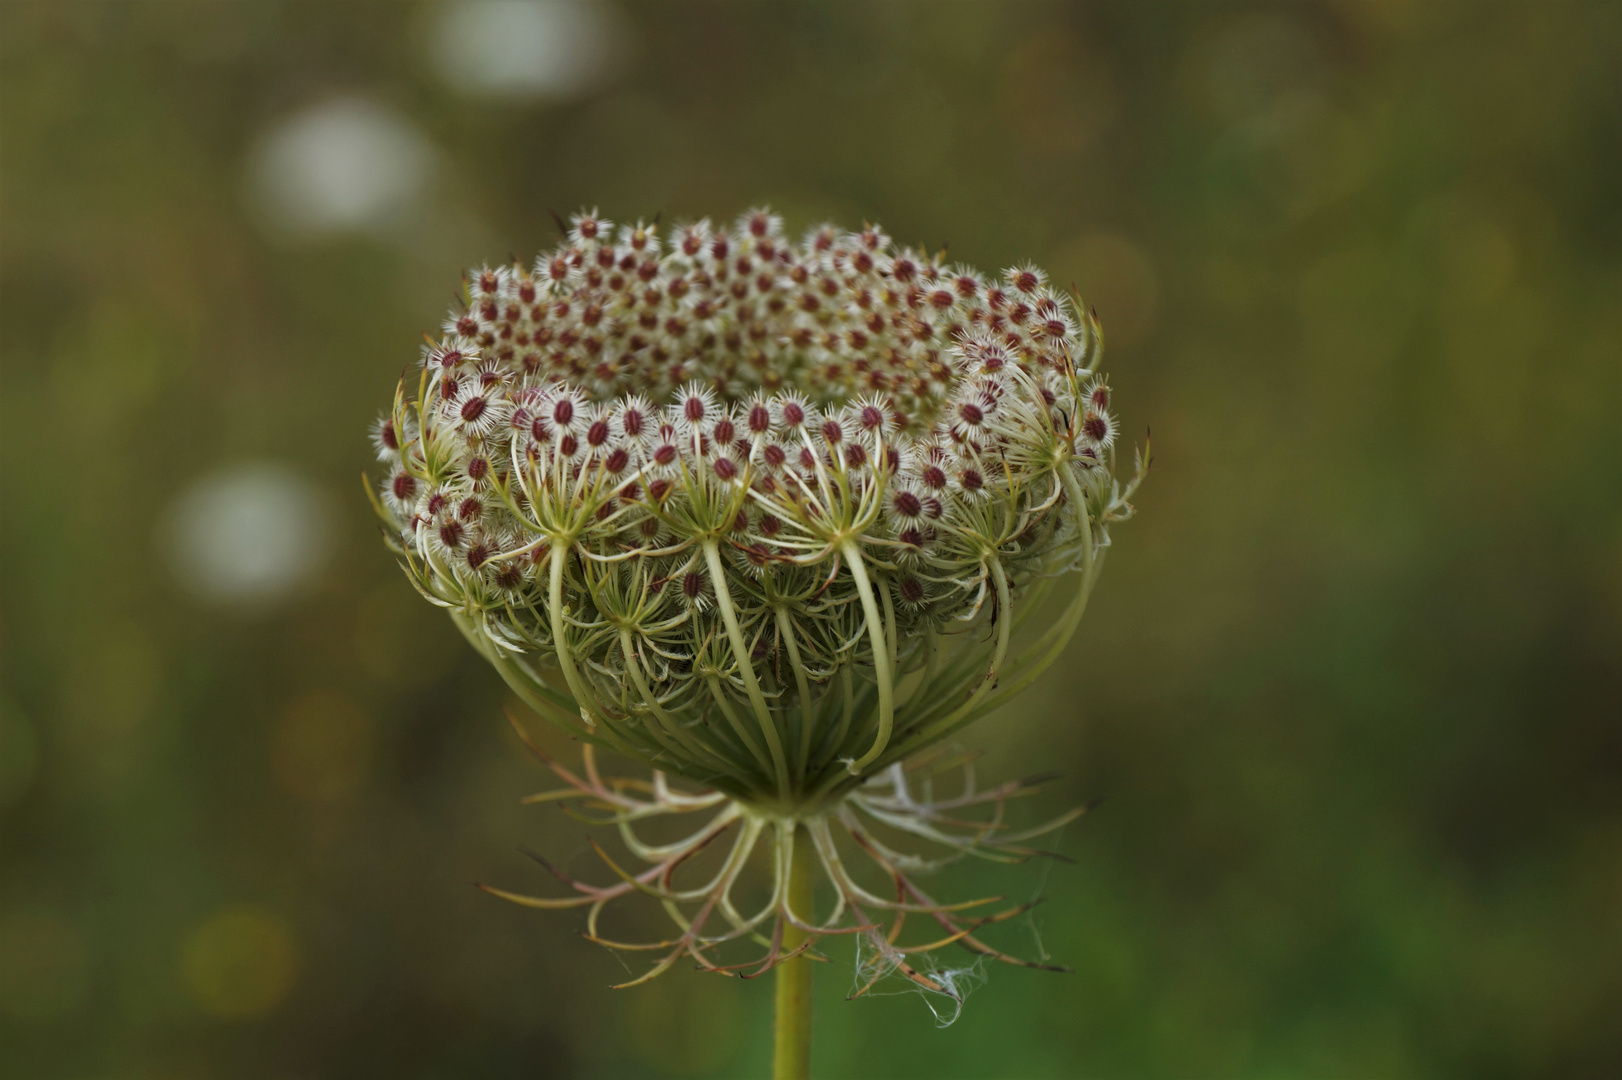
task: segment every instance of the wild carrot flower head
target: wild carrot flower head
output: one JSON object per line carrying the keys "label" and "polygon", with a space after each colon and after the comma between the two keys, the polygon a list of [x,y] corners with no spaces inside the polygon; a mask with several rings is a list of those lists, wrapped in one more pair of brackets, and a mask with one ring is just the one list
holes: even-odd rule
{"label": "wild carrot flower head", "polygon": [[1025,685],[1075,627],[1067,613],[1037,649],[1016,660],[1008,650],[1012,622],[1056,576],[1093,565],[1130,506],[1113,475],[1114,421],[1096,321],[1030,265],[987,275],[893,243],[880,229],[815,228],[791,241],[776,214],[755,209],[726,229],[701,220],[662,235],[655,224],[615,225],[592,212],[575,215],[565,240],[530,266],[481,266],[466,275],[466,304],[453,309],[372,435],[385,468],[377,508],[421,593],[446,608],[522,697],[587,740],[746,800],[788,808],[816,804],[959,729]]}
{"label": "wild carrot flower head", "polygon": [[[1116,430],[1097,322],[1030,265],[989,276],[892,243],[880,229],[814,228],[794,243],[771,212],[756,209],[725,229],[700,220],[663,237],[653,224],[616,226],[592,212],[576,215],[565,241],[531,266],[480,267],[371,436],[386,471],[374,501],[389,540],[421,594],[444,609],[523,700],[585,741],[583,776],[548,761],[568,785],[534,800],[579,799],[651,867],[605,887],[564,878],[573,894],[551,899],[489,890],[532,907],[589,907],[587,935],[617,949],[666,949],[637,983],[689,956],[707,970],[737,973],[716,951],[774,929],[756,975],[796,955],[822,934],[854,934],[858,944],[858,995],[892,972],[960,1006],[966,980],[926,959],[946,943],[1017,964],[972,933],[1025,909],[973,916],[929,897],[909,874],[969,853],[1007,861],[1035,855],[1001,824],[1003,801],[1027,788],[1013,783],[939,798],[913,775],[942,767],[926,750],[1022,691],[1061,653],[1080,619],[1110,538],[1148,461],[1124,487],[1113,476]],[[650,947],[600,938],[597,917],[607,902],[641,892],[657,896],[676,920],[679,937]],[[824,918],[792,896],[796,844],[811,846],[835,897]],[[645,845],[632,826],[649,816],[710,814],[704,826],[676,844]],[[755,851],[766,849],[774,884],[766,905],[740,911],[732,891]],[[1059,615],[1014,651],[1013,632],[1071,570],[1076,589]],[[733,838],[718,874],[696,889],[676,882],[677,870],[723,834]],[[654,782],[606,781],[595,770],[594,745],[654,767]],[[837,827],[889,881],[873,892],[838,852]],[[922,914],[947,930],[939,941],[911,946],[898,939],[907,913]],[[885,829],[948,849],[928,858],[889,848]],[[707,793],[676,790],[671,774],[709,787]]]}

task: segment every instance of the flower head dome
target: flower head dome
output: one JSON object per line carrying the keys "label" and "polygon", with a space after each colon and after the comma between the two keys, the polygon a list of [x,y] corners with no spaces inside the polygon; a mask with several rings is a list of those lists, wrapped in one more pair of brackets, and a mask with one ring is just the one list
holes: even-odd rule
{"label": "flower head dome", "polygon": [[[838,795],[1000,705],[1049,662],[1073,630],[1111,524],[1131,511],[1112,470],[1115,430],[1096,320],[1029,265],[989,276],[892,243],[880,229],[815,228],[794,243],[775,214],[755,209],[727,229],[704,221],[675,228],[667,245],[654,224],[616,226],[593,212],[576,215],[566,240],[528,266],[479,267],[466,275],[466,307],[457,307],[373,434],[388,471],[376,505],[422,594],[445,608],[524,699],[586,740],[759,805],[808,806]],[[1084,570],[1081,595],[1033,650],[1010,654],[1012,625],[1057,575]]]}

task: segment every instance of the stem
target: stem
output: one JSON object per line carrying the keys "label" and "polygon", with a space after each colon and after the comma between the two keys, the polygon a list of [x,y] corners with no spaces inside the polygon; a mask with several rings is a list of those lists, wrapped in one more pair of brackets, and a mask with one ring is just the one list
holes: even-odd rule
{"label": "stem", "polygon": [[555,651],[562,671],[588,728],[594,728],[596,721],[591,708],[593,697],[587,693],[566,642],[566,626],[563,609],[562,586],[566,548],[554,538],[548,553],[550,577],[548,596]]}
{"label": "stem", "polygon": [[789,798],[792,794],[783,750],[773,717],[759,688],[753,668],[751,652],[745,643],[733,606],[716,542],[712,539],[704,542],[703,546],[717,602],[740,675],[771,755],[777,781],[779,798]]}
{"label": "stem", "polygon": [[746,726],[740,721],[727,699],[717,677],[712,675],[705,679],[722,713],[738,737],[747,747],[761,767],[765,775],[770,775],[772,767],[771,763],[750,734]]}
{"label": "stem", "polygon": [[803,782],[809,770],[813,726],[816,718],[813,711],[808,679],[796,642],[793,623],[785,608],[779,606],[776,610],[776,621],[791,664],[799,697],[800,721],[800,733],[798,763],[799,779]]}
{"label": "stem", "polygon": [[[773,1080],[809,1080],[814,963],[802,954],[777,967]],[[796,919],[814,926],[813,899],[815,856],[809,831],[801,824],[784,829],[780,836],[790,840],[791,850],[786,906]],[[808,935],[785,919],[781,948],[787,953],[801,946]]]}
{"label": "stem", "polygon": [[702,769],[715,769],[718,762],[722,774],[739,772],[736,763],[695,739],[662,707],[643,676],[630,631],[622,628],[620,634],[620,642],[627,672],[630,676],[638,694],[668,738],[660,738],[653,725],[644,723],[643,727],[674,753],[686,752],[688,760],[685,764]]}
{"label": "stem", "polygon": [[848,766],[851,775],[858,775],[882,753],[889,741],[893,723],[893,688],[888,641],[889,637],[879,614],[859,550],[854,543],[847,540],[843,546],[843,553],[850,567],[863,607],[873,655],[878,691],[878,728],[873,746],[860,758]]}
{"label": "stem", "polygon": [[[1011,637],[1012,614],[1011,609],[1011,598],[1006,576],[999,559],[993,554],[990,562],[997,598],[998,635],[995,648],[988,667],[968,700],[951,713],[948,719],[930,722],[931,729],[947,727],[973,709],[993,688],[1002,669]],[[932,708],[921,715],[916,723],[925,719],[936,710]]]}

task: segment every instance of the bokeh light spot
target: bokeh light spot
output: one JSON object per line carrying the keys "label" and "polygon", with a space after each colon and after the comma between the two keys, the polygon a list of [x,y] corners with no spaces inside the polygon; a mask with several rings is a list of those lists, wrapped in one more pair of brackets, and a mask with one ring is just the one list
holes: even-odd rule
{"label": "bokeh light spot", "polygon": [[225,468],[200,479],[182,494],[172,509],[166,541],[177,577],[201,598],[226,605],[253,606],[281,599],[311,578],[324,561],[329,538],[323,497],[310,483],[287,466],[274,462],[251,462]]}
{"label": "bokeh light spot", "polygon": [[267,1015],[281,1004],[296,979],[299,958],[296,941],[285,921],[275,913],[252,904],[225,908],[197,927],[185,941],[180,956],[181,971],[188,994],[206,1014],[226,1019],[249,1019]]}
{"label": "bokeh light spot", "polygon": [[382,106],[360,99],[330,100],[286,119],[265,136],[250,159],[249,197],[269,227],[293,240],[311,239],[332,233],[353,232],[389,233],[410,219],[426,192],[436,157],[432,146],[409,121]]}
{"label": "bokeh light spot", "polygon": [[517,99],[540,98],[560,99],[577,96],[599,84],[611,69],[622,29],[616,12],[606,4],[568,0],[479,0],[440,5],[431,28],[431,59],[440,76],[455,89],[476,96]]}

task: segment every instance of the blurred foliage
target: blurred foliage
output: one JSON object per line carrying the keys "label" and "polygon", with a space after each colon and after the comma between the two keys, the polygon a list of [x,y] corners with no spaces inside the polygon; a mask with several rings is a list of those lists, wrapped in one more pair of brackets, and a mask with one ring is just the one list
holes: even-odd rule
{"label": "blurred foliage", "polygon": [[[973,871],[982,887],[1050,897],[1026,927],[1071,976],[1000,969],[944,1032],[910,995],[844,1004],[849,956],[821,974],[815,1066],[823,1076],[1598,1076],[1622,1074],[1622,630],[1622,5],[1328,0],[1296,4],[640,4],[622,9],[619,67],[582,97],[529,104],[468,97],[428,67],[431,10],[392,3],[7,3],[0,7],[3,682],[0,710],[0,1073],[9,1077],[760,1076],[768,1056],[769,987],[681,973],[636,993],[609,994],[617,961],[577,938],[577,918],[521,911],[474,892],[474,879],[545,888],[517,844],[590,866],[579,826],[515,799],[546,784],[499,719],[500,683],[395,571],[374,534],[356,475],[370,460],[363,432],[467,265],[549,245],[553,210],[725,217],[767,200],[796,226],[867,219],[988,268],[1031,257],[1082,288],[1112,335],[1107,363],[1128,432],[1153,424],[1158,464],[1072,654],[1020,707],[967,733],[996,775],[1062,768],[1042,810],[1105,797],[1060,843],[1075,864]],[[429,202],[397,233],[302,240],[275,234],[247,206],[246,162],[271,124],[334,95],[361,95],[406,117],[439,150]],[[161,529],[167,506],[213,467],[249,458],[286,462],[331,495],[333,544],[318,581],[273,607],[210,606],[177,586]]]}

